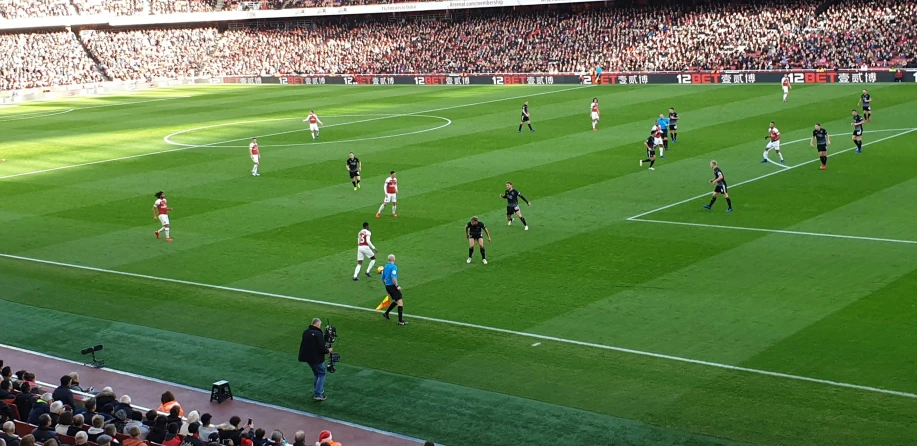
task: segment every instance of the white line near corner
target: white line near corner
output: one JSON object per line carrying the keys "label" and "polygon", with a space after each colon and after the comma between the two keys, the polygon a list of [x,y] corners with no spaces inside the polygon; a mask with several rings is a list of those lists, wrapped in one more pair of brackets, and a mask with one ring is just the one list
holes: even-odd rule
{"label": "white line near corner", "polygon": [[[409,315],[414,319],[451,325],[535,339],[541,341],[549,341],[585,347],[630,354],[697,365],[786,379],[808,382],[843,388],[852,389],[901,397],[917,399],[917,394],[880,388],[822,379],[731,365],[613,346],[561,338],[533,333],[523,332],[462,322],[417,315]],[[316,300],[286,295],[181,280],[99,268],[32,258],[8,254],[0,254],[0,258],[5,258],[15,260],[102,273],[197,287],[300,302],[367,312],[375,312],[374,308],[365,308],[346,304]]]}

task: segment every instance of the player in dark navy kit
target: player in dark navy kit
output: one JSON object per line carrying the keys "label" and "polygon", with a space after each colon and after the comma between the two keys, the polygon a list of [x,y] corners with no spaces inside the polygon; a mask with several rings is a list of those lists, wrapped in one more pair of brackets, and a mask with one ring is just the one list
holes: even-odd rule
{"label": "player in dark navy kit", "polygon": [[854,109],[852,111],[853,121],[851,124],[854,128],[853,134],[852,138],[857,147],[856,153],[862,153],[862,145],[863,125],[865,121],[861,115]]}
{"label": "player in dark navy kit", "polygon": [[816,147],[822,164],[820,168],[822,170],[826,170],[827,158],[827,148],[830,143],[830,136],[826,129],[821,127],[820,123],[816,123],[810,142],[810,147]]}
{"label": "player in dark navy kit", "polygon": [[858,105],[861,105],[866,122],[871,122],[871,97],[867,90],[864,89],[859,102]]}
{"label": "player in dark navy kit", "polygon": [[361,162],[354,154],[353,152],[349,152],[349,157],[346,162],[346,166],[350,176],[351,181],[353,185],[355,191],[361,187],[360,182],[361,182],[360,173],[362,167]]}
{"label": "player in dark navy kit", "polygon": [[654,170],[654,164],[656,159],[656,155],[654,143],[654,136],[650,135],[644,142],[646,150],[646,154],[647,158],[643,160],[639,161],[639,165],[642,167],[644,163],[649,162],[650,164],[649,170]]}
{"label": "player in dark navy kit", "polygon": [[529,230],[526,220],[523,216],[517,201],[521,199],[529,206],[533,205],[517,190],[515,190],[513,184],[507,181],[506,185],[507,189],[500,197],[507,200],[507,207],[506,212],[508,225],[512,224],[514,215],[519,217],[524,226],[524,230]]}
{"label": "player in dark navy kit", "polygon": [[475,215],[466,225],[465,232],[466,237],[469,241],[469,254],[466,263],[471,263],[476,242],[479,246],[483,264],[487,264],[483,235],[486,234],[488,242],[492,242],[490,234],[484,223]]}
{"label": "player in dark navy kit", "polygon": [[708,182],[715,184],[713,195],[709,204],[702,206],[706,209],[711,209],[719,194],[721,194],[726,198],[728,207],[727,212],[732,212],[733,210],[730,197],[729,198],[727,186],[723,172],[718,166],[717,162],[714,160],[710,162],[711,169],[713,169],[715,178]]}
{"label": "player in dark navy kit", "polygon": [[530,113],[529,115],[528,105],[530,104],[526,100],[522,108],[521,120],[518,131],[520,134],[522,131],[523,124],[527,124],[531,132],[535,132],[535,129],[532,127]]}
{"label": "player in dark navy kit", "polygon": [[671,135],[671,139],[672,143],[677,143],[677,125],[679,118],[678,114],[674,108],[670,108],[668,118],[669,123],[668,124],[668,130]]}

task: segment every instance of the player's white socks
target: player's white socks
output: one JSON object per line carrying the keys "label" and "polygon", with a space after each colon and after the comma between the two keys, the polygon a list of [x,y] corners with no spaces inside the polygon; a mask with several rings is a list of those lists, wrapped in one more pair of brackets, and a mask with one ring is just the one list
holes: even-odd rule
{"label": "player's white socks", "polygon": [[166,228],[165,230],[166,238],[170,238],[170,232],[169,228]]}
{"label": "player's white socks", "polygon": [[369,264],[366,270],[367,273],[369,273],[372,269],[375,263],[375,260],[373,259],[371,259]]}
{"label": "player's white socks", "polygon": [[659,147],[659,153],[660,157],[663,157],[664,155],[664,149],[663,147]]}
{"label": "player's white socks", "polygon": [[313,141],[316,137],[316,133],[314,132],[313,132],[311,134],[312,136]]}
{"label": "player's white socks", "polygon": [[779,156],[781,161],[784,161],[784,156],[783,158],[782,152],[778,151],[777,152]]}
{"label": "player's white socks", "polygon": [[763,153],[763,157],[766,161],[768,158],[768,152],[766,149]]}
{"label": "player's white socks", "polygon": [[786,92],[783,96],[783,101],[785,102],[787,98],[788,94],[787,96]]}
{"label": "player's white socks", "polygon": [[355,269],[354,276],[355,278],[358,277],[362,265],[358,263]]}
{"label": "player's white socks", "polygon": [[595,129],[597,124],[596,121],[593,121],[592,124],[592,128]]}
{"label": "player's white socks", "polygon": [[395,205],[393,205],[392,209],[392,213],[393,215],[396,214],[396,210],[397,206]]}
{"label": "player's white socks", "polygon": [[157,231],[157,232],[161,233],[165,231],[166,230],[165,227],[161,227],[161,229]]}
{"label": "player's white socks", "polygon": [[383,203],[380,207],[377,213],[377,214],[381,214],[381,213],[384,209],[385,208],[385,204]]}
{"label": "player's white socks", "polygon": [[252,174],[255,175],[258,173],[258,164],[253,165]]}

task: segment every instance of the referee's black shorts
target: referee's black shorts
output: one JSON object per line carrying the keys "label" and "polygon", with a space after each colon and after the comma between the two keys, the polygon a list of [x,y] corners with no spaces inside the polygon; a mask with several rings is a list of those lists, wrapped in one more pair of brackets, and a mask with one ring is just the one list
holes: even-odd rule
{"label": "referee's black shorts", "polygon": [[386,285],[386,291],[389,296],[393,302],[398,302],[396,301],[402,300],[402,294],[400,290],[394,285]]}

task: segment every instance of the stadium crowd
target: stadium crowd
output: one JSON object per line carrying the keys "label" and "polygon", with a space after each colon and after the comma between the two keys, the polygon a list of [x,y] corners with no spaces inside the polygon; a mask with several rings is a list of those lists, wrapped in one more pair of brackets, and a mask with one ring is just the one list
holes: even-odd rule
{"label": "stadium crowd", "polygon": [[72,33],[68,32],[52,32],[50,33],[0,34],[0,51],[4,56],[0,58],[0,90],[12,90],[53,85],[66,85],[76,83],[86,83],[106,80]]}
{"label": "stadium crowd", "polygon": [[[143,30],[82,30],[79,38],[100,63],[100,70],[112,79],[133,80],[187,76],[234,75],[451,72],[458,73],[516,72],[585,72],[600,66],[605,72],[732,69],[849,68],[914,65],[917,51],[917,2],[910,0],[840,1],[816,17],[817,1],[787,0],[781,3],[673,5],[639,8],[609,8],[582,5],[515,13],[481,9],[436,20],[383,16],[330,18],[305,27],[270,27],[221,30],[213,26]],[[31,65],[25,86],[97,80],[97,70],[63,32],[45,35],[0,36],[0,41],[18,51],[19,61],[0,61],[3,86],[19,82],[9,65]],[[101,0],[108,4],[137,5],[142,0]],[[30,59],[35,57],[53,62],[46,71]],[[66,45],[50,45],[47,39],[58,39]],[[199,0],[194,4],[210,6]]]}
{"label": "stadium crowd", "polygon": [[269,431],[243,422],[241,417],[233,416],[221,424],[209,414],[193,410],[186,411],[170,391],[163,392],[157,409],[140,409],[127,394],[117,395],[110,386],[99,390],[81,387],[79,375],[74,372],[60,378],[58,387],[44,386],[37,380],[35,374],[24,370],[13,373],[9,366],[4,366],[0,372],[0,443],[10,446],[264,446],[308,446],[341,446],[328,430],[307,434],[300,429],[289,441],[280,430]]}

